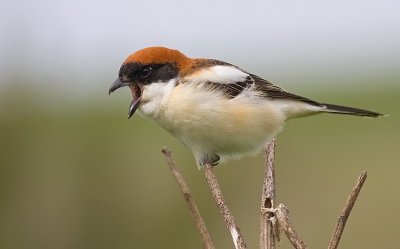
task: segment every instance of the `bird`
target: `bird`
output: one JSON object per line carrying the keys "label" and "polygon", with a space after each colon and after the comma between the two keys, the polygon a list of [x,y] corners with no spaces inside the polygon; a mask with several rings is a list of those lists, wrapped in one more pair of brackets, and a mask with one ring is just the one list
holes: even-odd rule
{"label": "bird", "polygon": [[192,151],[198,167],[202,169],[208,164],[214,166],[230,160],[258,154],[267,142],[275,138],[288,120],[323,113],[341,114],[375,118],[384,115],[373,111],[339,105],[322,103],[287,91],[273,83],[232,64],[220,60],[200,58],[191,58],[177,50],[159,46],[154,46],[141,49],[128,56],[120,67],[118,77],[109,89],[109,94],[122,87],[129,87],[132,97],[128,113],[128,119],[138,110],[140,114],[154,121],[173,135]]}

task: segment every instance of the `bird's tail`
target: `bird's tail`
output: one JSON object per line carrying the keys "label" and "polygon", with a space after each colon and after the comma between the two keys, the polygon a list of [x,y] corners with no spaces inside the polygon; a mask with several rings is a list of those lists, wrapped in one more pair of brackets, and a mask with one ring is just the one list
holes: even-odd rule
{"label": "bird's tail", "polygon": [[377,118],[375,117],[386,116],[383,114],[367,110],[356,108],[344,106],[337,105],[331,104],[327,104],[323,103],[322,105],[326,106],[326,109],[322,110],[325,112],[337,114],[342,114],[358,116],[368,117]]}

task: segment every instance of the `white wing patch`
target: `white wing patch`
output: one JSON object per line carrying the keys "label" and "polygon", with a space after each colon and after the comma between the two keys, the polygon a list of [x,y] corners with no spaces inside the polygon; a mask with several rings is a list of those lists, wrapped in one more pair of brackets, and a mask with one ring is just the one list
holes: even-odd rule
{"label": "white wing patch", "polygon": [[227,65],[218,65],[202,69],[186,77],[188,80],[199,83],[206,82],[210,82],[222,84],[232,84],[236,82],[241,82],[245,80],[249,75],[246,73],[233,66]]}

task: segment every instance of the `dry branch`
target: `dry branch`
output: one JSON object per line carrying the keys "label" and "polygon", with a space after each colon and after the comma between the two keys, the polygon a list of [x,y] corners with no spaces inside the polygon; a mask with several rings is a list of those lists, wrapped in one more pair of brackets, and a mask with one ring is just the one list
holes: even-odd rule
{"label": "dry branch", "polygon": [[234,218],[225,202],[223,195],[218,183],[216,176],[213,171],[213,167],[211,164],[207,163],[204,168],[205,177],[212,193],[214,200],[218,207],[227,227],[230,232],[236,249],[245,249],[246,245],[242,235],[239,228],[236,223]]}
{"label": "dry branch", "polygon": [[275,214],[278,221],[279,225],[285,233],[287,237],[292,244],[296,249],[306,249],[307,247],[306,245],[300,238],[294,227],[290,221],[288,214],[288,211],[283,204],[279,204],[277,208],[275,210]]}
{"label": "dry branch", "polygon": [[[279,204],[276,208],[274,205],[275,199],[275,172],[274,167],[275,145],[275,139],[266,144],[266,158],[264,180],[261,205],[260,232],[260,249],[276,249],[279,238],[280,228],[284,231],[289,240],[296,249],[307,249],[306,245],[300,238],[289,218],[288,211],[283,204]],[[246,245],[239,228],[226,204],[221,190],[215,174],[214,173],[212,164],[206,164],[204,167],[205,176],[215,202],[218,207],[227,227],[230,232],[236,249],[246,249]],[[214,249],[215,247],[213,243],[198,209],[194,201],[190,191],[183,177],[178,170],[169,150],[165,148],[161,151],[165,156],[169,167],[180,187],[190,212],[196,224],[196,226],[203,240],[204,248],[209,249]],[[348,198],[346,203],[340,215],[334,232],[329,245],[328,249],[337,249],[342,234],[348,218],[364,183],[367,177],[367,172],[363,171],[359,177],[356,184]]]}
{"label": "dry branch", "polygon": [[278,225],[276,222],[274,206],[275,198],[275,172],[274,168],[275,146],[275,139],[266,144],[265,153],[265,169],[263,187],[261,202],[260,230],[260,239],[259,243],[261,249],[275,249],[279,240],[279,230]]}
{"label": "dry branch", "polygon": [[190,190],[185,180],[179,171],[174,160],[172,159],[171,151],[166,148],[162,148],[162,152],[165,156],[169,167],[172,174],[175,178],[182,192],[188,208],[193,219],[196,225],[197,229],[201,236],[203,243],[204,249],[215,249],[215,246],[207,229],[203,219],[197,206],[193,198]]}
{"label": "dry branch", "polygon": [[285,234],[296,249],[306,249],[306,244],[302,241],[289,220],[288,211],[283,204],[279,204],[275,209],[274,205],[276,192],[275,187],[275,175],[274,162],[276,141],[274,140],[267,143],[265,151],[266,157],[265,170],[263,188],[261,206],[260,242],[260,249],[275,249],[279,240],[280,229],[284,230]]}
{"label": "dry branch", "polygon": [[338,220],[337,224],[331,239],[328,249],[337,249],[339,243],[346,224],[347,220],[354,205],[360,192],[363,185],[367,177],[367,171],[363,171],[359,177],[355,186],[354,187],[347,200],[344,208],[340,214]]}

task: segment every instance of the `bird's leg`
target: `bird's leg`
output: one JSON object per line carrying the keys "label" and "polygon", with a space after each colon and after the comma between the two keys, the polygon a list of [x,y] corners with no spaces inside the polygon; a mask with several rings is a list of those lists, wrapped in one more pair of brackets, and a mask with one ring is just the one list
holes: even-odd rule
{"label": "bird's leg", "polygon": [[210,165],[215,166],[219,164],[220,157],[216,154],[211,153],[203,155],[201,159],[199,160],[199,164],[202,169],[206,164],[212,164]]}

